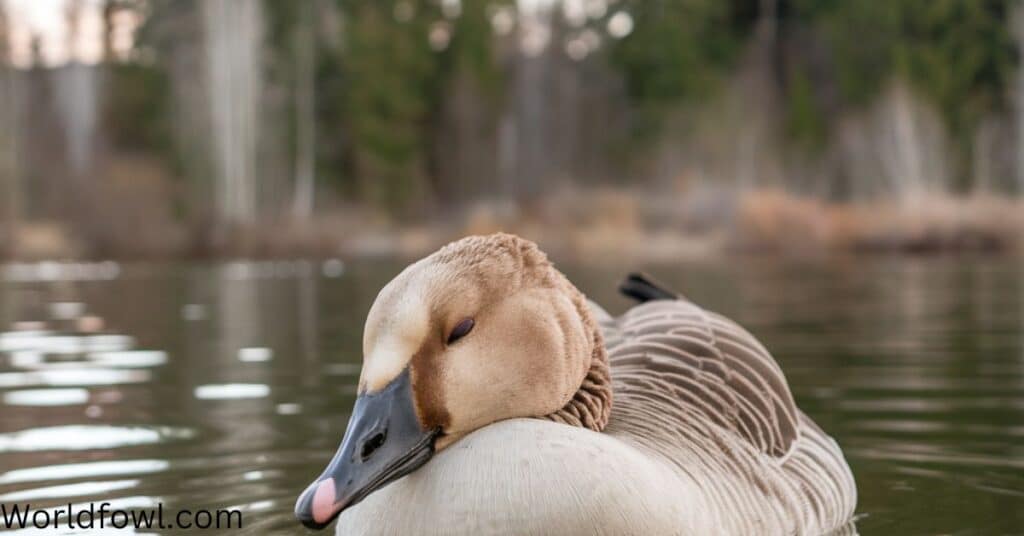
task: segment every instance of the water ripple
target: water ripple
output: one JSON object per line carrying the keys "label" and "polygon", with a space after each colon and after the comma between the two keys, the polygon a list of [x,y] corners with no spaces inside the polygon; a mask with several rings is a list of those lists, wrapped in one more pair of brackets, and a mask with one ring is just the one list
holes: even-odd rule
{"label": "water ripple", "polygon": [[11,452],[31,452],[53,450],[65,450],[72,451],[116,448],[160,443],[164,441],[190,439],[196,435],[192,429],[160,426],[69,425],[26,429],[22,431],[0,434],[0,453]]}

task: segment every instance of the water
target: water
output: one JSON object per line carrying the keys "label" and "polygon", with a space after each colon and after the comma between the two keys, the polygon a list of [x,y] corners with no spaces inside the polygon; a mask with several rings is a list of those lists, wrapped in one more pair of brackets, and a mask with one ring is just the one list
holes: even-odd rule
{"label": "water", "polygon": [[[147,507],[162,502],[166,510],[236,508],[244,510],[245,532],[302,531],[290,516],[295,496],[324,467],[342,435],[355,390],[363,318],[376,293],[405,263],[332,261],[203,265],[18,265],[0,271],[0,324],[7,331],[0,345],[0,503],[30,502],[38,506],[108,500],[121,507]],[[860,494],[858,530],[863,534],[1023,534],[1024,518],[1024,263],[1007,259],[874,259],[804,264],[741,260],[646,267],[699,302],[739,320],[763,341],[783,365],[799,404],[841,442],[857,477]],[[592,297],[619,311],[628,303],[614,294],[614,285],[627,266],[566,266],[565,271]]]}

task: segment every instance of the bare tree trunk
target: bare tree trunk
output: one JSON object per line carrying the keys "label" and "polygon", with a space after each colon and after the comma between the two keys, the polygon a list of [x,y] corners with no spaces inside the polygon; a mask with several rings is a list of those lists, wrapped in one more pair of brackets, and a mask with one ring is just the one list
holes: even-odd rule
{"label": "bare tree trunk", "polygon": [[114,22],[118,9],[117,0],[100,0],[100,10],[102,14],[102,21],[103,27],[102,31],[103,49],[103,61],[107,62],[111,62],[115,61],[114,46],[113,47]]}
{"label": "bare tree trunk", "polygon": [[294,93],[295,101],[296,138],[295,161],[295,185],[293,215],[298,220],[308,220],[311,216],[314,208],[315,168],[315,141],[316,131],[314,103],[315,99],[315,53],[316,55],[314,4],[307,1],[300,3],[300,20],[294,34],[296,53],[296,85]]}
{"label": "bare tree trunk", "polygon": [[[58,79],[55,85],[57,104],[64,125],[69,164],[76,186],[84,190],[89,187],[85,182],[94,171],[96,130],[98,119],[99,82],[97,78],[97,69],[82,62],[80,58],[72,56],[69,64],[62,69],[54,71],[53,75]],[[83,1],[79,0],[67,4],[68,36],[68,47],[73,52],[76,48],[84,6]]]}
{"label": "bare tree trunk", "polygon": [[0,4],[0,254],[6,254],[12,257],[16,255],[20,202],[20,193],[17,160],[18,117],[17,112],[20,108],[16,101],[16,74],[11,67],[8,48],[7,20],[3,10],[4,6]]}
{"label": "bare tree trunk", "polygon": [[0,209],[0,252],[6,253],[12,256],[16,255],[17,230],[20,208],[20,193],[17,160],[17,136],[18,128],[14,73],[0,65],[0,201],[2,205]]}
{"label": "bare tree trunk", "polygon": [[[1018,67],[1017,80],[1015,95],[1017,132],[1016,141],[1017,145],[1016,156],[1016,184],[1018,193],[1024,196],[1024,68]],[[1024,54],[1024,7],[1018,7],[1012,18],[1013,33],[1016,38],[1019,53]]]}
{"label": "bare tree trunk", "polygon": [[518,40],[522,44],[514,49],[514,64],[512,78],[511,113],[513,122],[503,126],[504,148],[514,149],[513,197],[523,207],[532,205],[544,191],[553,167],[551,150],[552,136],[550,130],[552,95],[551,77],[553,60],[552,46],[549,42],[551,38],[553,10],[550,6],[539,6],[519,14]]}
{"label": "bare tree trunk", "polygon": [[919,197],[923,188],[924,180],[920,150],[921,146],[917,132],[917,126],[911,112],[912,101],[910,95],[905,90],[897,92],[893,103],[894,107],[893,124],[898,159],[895,167],[896,173],[891,177],[894,181],[894,187],[903,201],[912,205]]}
{"label": "bare tree trunk", "polygon": [[765,142],[769,138],[773,119],[768,111],[774,108],[775,102],[774,57],[776,48],[777,0],[760,0],[758,20],[755,27],[753,44],[742,76],[741,91],[745,93],[743,99],[752,108],[745,111],[749,118],[748,124],[741,130],[736,149],[736,185],[741,190],[746,190],[764,185],[764,164]]}
{"label": "bare tree trunk", "polygon": [[974,193],[992,194],[998,191],[995,178],[996,173],[993,169],[993,156],[998,135],[997,124],[989,118],[980,123],[974,135],[972,151],[972,181]]}
{"label": "bare tree trunk", "polygon": [[213,124],[214,160],[218,186],[216,190],[218,219],[224,224],[249,224],[255,219],[257,206],[256,179],[256,162],[259,134],[259,109],[262,75],[260,65],[262,45],[262,10],[259,0],[203,0],[201,4],[206,40],[206,70],[210,112]]}

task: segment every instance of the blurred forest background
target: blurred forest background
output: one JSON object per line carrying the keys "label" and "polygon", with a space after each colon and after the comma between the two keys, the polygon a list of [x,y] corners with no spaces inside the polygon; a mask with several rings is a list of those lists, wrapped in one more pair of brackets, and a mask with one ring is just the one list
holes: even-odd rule
{"label": "blurred forest background", "polygon": [[1024,7],[1009,0],[0,0],[0,255],[17,258],[419,253],[461,234],[502,229],[522,233],[557,251],[671,257],[739,250],[782,252],[1008,250],[1019,248],[1024,228],[1024,77]]}

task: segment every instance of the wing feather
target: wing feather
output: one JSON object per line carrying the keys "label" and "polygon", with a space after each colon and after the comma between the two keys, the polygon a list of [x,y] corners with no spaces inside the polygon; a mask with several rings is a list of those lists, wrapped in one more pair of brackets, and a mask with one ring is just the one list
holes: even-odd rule
{"label": "wing feather", "polygon": [[780,459],[787,456],[800,434],[799,414],[782,371],[769,353],[752,335],[732,321],[685,300],[657,300],[638,305],[617,320],[603,314],[601,321],[615,382],[616,403],[645,400],[670,413],[689,414],[684,421],[690,423],[704,422],[731,431],[761,452]]}

